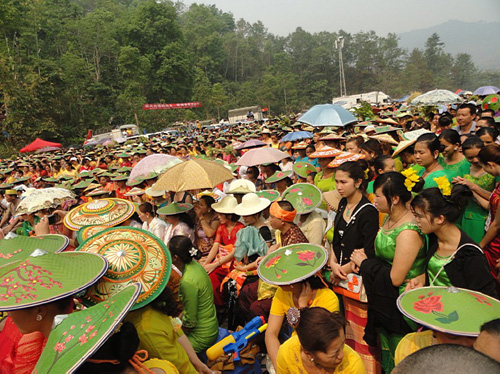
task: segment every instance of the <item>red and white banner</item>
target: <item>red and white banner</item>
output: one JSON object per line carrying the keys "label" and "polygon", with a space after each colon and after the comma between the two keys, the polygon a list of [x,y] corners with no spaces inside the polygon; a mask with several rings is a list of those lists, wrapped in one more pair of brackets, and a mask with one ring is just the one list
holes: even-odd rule
{"label": "red and white banner", "polygon": [[202,106],[200,102],[189,102],[187,103],[182,103],[160,104],[144,104],[142,108],[144,110],[153,110],[172,109],[178,109],[195,108],[200,107]]}

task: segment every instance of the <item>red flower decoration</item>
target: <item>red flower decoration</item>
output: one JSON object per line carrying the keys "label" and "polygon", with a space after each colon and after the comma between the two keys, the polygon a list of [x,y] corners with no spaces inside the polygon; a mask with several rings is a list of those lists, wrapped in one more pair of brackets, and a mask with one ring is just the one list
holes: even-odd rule
{"label": "red flower decoration", "polygon": [[489,306],[493,306],[492,305],[487,297],[481,295],[470,293],[469,294],[475,297],[476,301],[482,304],[485,304]]}
{"label": "red flower decoration", "polygon": [[277,255],[279,256],[274,257],[268,261],[269,262],[265,265],[267,269],[271,268],[277,264],[281,258],[281,255]]}
{"label": "red flower decoration", "polygon": [[419,312],[427,314],[431,313],[435,311],[438,312],[442,312],[443,310],[443,305],[441,301],[441,296],[431,296],[426,298],[425,298],[418,301],[414,303],[413,309]]}
{"label": "red flower decoration", "polygon": [[311,206],[312,204],[312,203],[311,199],[307,198],[303,198],[302,200],[305,205],[307,206]]}
{"label": "red flower decoration", "polygon": [[315,252],[311,251],[301,251],[297,252],[299,260],[304,262],[312,260],[315,258]]}

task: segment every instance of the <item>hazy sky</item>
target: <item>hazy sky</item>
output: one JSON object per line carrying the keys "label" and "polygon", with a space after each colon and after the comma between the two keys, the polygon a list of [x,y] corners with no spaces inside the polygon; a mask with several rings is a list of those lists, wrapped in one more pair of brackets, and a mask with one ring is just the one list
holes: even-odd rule
{"label": "hazy sky", "polygon": [[193,3],[214,4],[224,11],[233,13],[235,19],[243,18],[252,24],[260,19],[271,33],[284,36],[293,31],[299,26],[309,32],[330,31],[337,31],[341,29],[353,33],[364,31],[373,30],[380,35],[384,35],[392,31],[398,33],[425,28],[443,23],[454,19],[469,22],[483,21],[488,22],[495,22],[500,21],[500,0],[350,0],[196,0],[183,0],[186,5]]}

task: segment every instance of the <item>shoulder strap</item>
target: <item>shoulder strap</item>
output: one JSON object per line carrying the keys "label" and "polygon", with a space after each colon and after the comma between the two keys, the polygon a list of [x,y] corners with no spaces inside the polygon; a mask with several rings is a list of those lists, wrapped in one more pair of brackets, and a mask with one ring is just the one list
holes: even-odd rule
{"label": "shoulder strap", "polygon": [[361,210],[367,206],[371,206],[375,209],[376,209],[372,203],[366,203],[363,205],[353,213],[349,220],[348,224],[352,221]]}

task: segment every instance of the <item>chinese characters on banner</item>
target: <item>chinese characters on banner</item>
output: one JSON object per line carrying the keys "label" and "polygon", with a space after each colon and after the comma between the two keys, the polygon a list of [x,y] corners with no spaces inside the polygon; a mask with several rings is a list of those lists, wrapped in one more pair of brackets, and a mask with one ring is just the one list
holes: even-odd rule
{"label": "chinese characters on banner", "polygon": [[202,106],[200,102],[189,102],[187,103],[182,103],[160,104],[144,104],[142,108],[144,110],[152,110],[171,109],[178,109],[195,108],[200,107]]}

